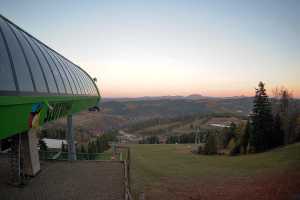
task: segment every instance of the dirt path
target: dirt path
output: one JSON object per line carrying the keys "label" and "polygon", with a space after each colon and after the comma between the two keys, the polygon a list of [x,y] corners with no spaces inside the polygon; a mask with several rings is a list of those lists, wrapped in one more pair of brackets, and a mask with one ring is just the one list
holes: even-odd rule
{"label": "dirt path", "polygon": [[160,183],[159,186],[149,187],[145,190],[147,200],[164,200],[168,199],[177,200],[233,200],[237,199],[252,200],[252,199],[259,200],[300,200],[300,170],[293,170],[285,170],[274,173],[259,175],[252,177],[240,177],[230,178],[214,177],[207,180],[185,179],[177,179],[163,178]]}

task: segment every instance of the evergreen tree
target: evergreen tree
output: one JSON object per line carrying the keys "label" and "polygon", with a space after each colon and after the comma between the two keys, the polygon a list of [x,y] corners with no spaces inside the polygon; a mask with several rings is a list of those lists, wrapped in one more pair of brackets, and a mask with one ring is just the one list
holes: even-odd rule
{"label": "evergreen tree", "polygon": [[67,152],[67,151],[63,142],[61,144],[61,152]]}
{"label": "evergreen tree", "polygon": [[266,93],[265,84],[261,81],[258,88],[256,88],[256,92],[254,100],[254,105],[253,112],[251,116],[252,124],[252,129],[250,133],[249,144],[250,142],[251,151],[256,152],[258,152],[266,150],[272,147],[270,139],[272,136],[272,128],[273,120],[272,116],[271,103],[267,94]]}
{"label": "evergreen tree", "polygon": [[88,152],[89,154],[94,152],[92,152],[92,147],[91,142],[88,142]]}
{"label": "evergreen tree", "polygon": [[215,135],[211,134],[209,134],[208,137],[207,141],[204,147],[204,150],[205,154],[210,155],[215,154],[217,153],[217,149]]}
{"label": "evergreen tree", "polygon": [[102,152],[102,147],[100,139],[100,137],[97,137],[96,142],[96,146],[97,152],[100,152],[98,153]]}
{"label": "evergreen tree", "polygon": [[251,130],[251,125],[249,120],[248,120],[246,125],[245,130],[241,137],[241,146],[243,153],[247,153],[247,148],[249,143],[249,139]]}
{"label": "evergreen tree", "polygon": [[92,143],[92,153],[97,153],[97,149],[96,142],[94,140]]}
{"label": "evergreen tree", "polygon": [[86,153],[86,151],[84,145],[81,145],[80,148],[80,152],[82,153]]}
{"label": "evergreen tree", "polygon": [[272,142],[273,146],[271,147],[276,147],[284,144],[284,133],[281,123],[282,121],[279,114],[276,114],[274,120],[273,129]]}
{"label": "evergreen tree", "polygon": [[229,128],[225,128],[224,131],[223,136],[224,134],[224,147],[227,147],[228,144],[231,139],[236,137],[236,131],[237,127],[235,123],[231,123]]}

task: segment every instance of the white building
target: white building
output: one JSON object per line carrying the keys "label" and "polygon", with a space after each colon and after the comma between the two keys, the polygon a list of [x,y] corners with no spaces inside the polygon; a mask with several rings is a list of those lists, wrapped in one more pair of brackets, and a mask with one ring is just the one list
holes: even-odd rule
{"label": "white building", "polygon": [[62,146],[62,142],[66,148],[67,146],[67,141],[65,140],[59,139],[55,139],[43,138],[42,141],[44,141],[47,146],[49,150],[60,150]]}

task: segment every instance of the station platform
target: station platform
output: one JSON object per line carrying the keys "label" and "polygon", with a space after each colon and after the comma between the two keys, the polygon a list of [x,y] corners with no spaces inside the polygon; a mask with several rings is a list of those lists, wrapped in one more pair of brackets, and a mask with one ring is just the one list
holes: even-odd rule
{"label": "station platform", "polygon": [[0,155],[0,200],[22,200],[26,199],[35,200],[64,200],[68,199],[77,200],[88,200],[92,199],[111,200],[119,200],[124,199],[124,167],[122,162],[116,161],[41,161],[41,172],[35,177],[29,179],[23,187],[16,187],[8,184],[9,178],[9,163],[6,155]]}

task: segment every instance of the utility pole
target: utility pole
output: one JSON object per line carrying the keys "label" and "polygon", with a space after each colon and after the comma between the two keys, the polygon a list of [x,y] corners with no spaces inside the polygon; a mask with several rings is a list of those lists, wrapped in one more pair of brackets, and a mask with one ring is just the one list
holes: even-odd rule
{"label": "utility pole", "polygon": [[200,136],[199,131],[200,133],[200,128],[198,127],[196,127],[195,141],[195,144],[199,144],[200,142]]}

